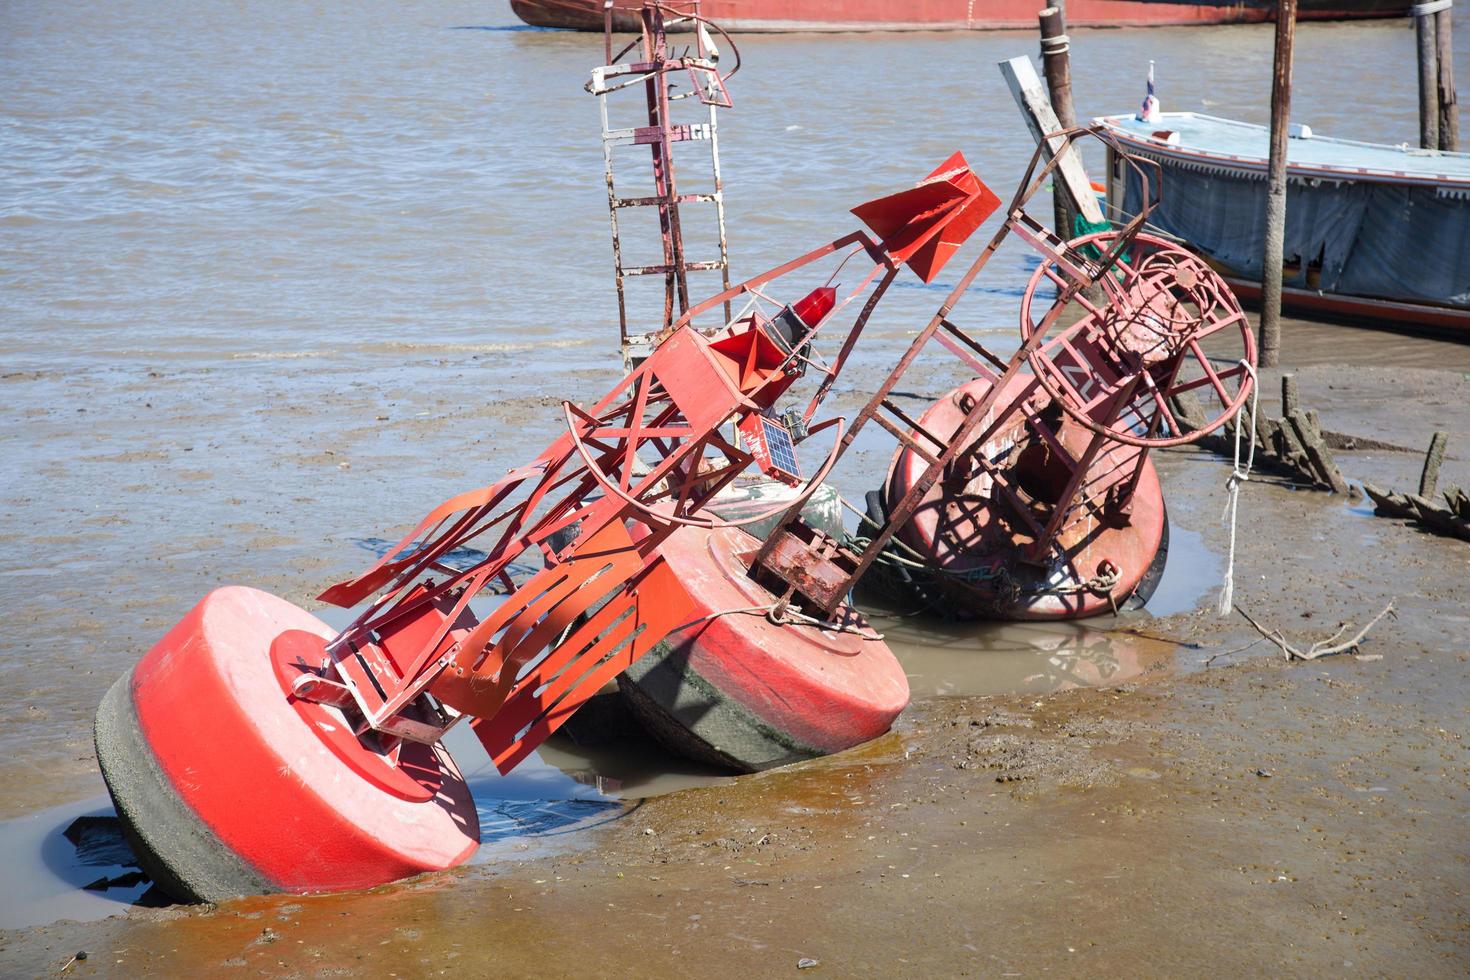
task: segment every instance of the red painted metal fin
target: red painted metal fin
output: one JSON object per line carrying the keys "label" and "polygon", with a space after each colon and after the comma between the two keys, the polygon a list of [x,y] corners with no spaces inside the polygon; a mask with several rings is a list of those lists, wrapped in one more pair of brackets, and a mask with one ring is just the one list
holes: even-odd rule
{"label": "red painted metal fin", "polygon": [[550,736],[589,698],[691,616],[695,604],[670,567],[661,559],[656,559],[518,683],[518,689],[492,718],[478,720],[472,725],[500,771],[507,773]]}
{"label": "red painted metal fin", "polygon": [[[357,577],[332,585],[318,596],[319,600],[346,608],[356,604],[379,589],[396,575],[422,557],[416,552],[399,558],[425,532],[440,525],[455,514],[490,505],[502,499],[516,484],[539,475],[544,471],[550,451],[535,463],[509,471],[507,476],[488,486],[450,498],[431,511],[416,527],[372,566]],[[566,451],[558,449],[563,456]]]}
{"label": "red painted metal fin", "polygon": [[883,247],[895,260],[905,263],[925,282],[932,282],[960,246],[1000,204],[999,198],[975,175],[961,153],[955,153],[915,187],[859,205],[852,211],[883,239]]}
{"label": "red painted metal fin", "polygon": [[520,670],[553,642],[555,637],[606,596],[638,573],[644,559],[621,522],[611,522],[592,534],[577,539],[567,560],[537,573],[464,639],[454,659],[454,669],[441,675],[431,689],[435,696],[460,712],[483,719],[496,716],[514,689],[524,689],[517,677]]}

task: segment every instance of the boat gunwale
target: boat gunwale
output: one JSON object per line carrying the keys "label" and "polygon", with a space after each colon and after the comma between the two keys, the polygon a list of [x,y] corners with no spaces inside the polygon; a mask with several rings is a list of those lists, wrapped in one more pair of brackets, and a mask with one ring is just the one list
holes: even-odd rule
{"label": "boat gunwale", "polygon": [[[1268,158],[1256,156],[1244,156],[1200,148],[1194,145],[1172,144],[1121,125],[1119,121],[1130,118],[1125,114],[1094,117],[1093,124],[1105,127],[1120,140],[1144,151],[1175,159],[1207,161],[1225,170],[1236,170],[1250,175],[1268,170]],[[1398,171],[1372,167],[1355,167],[1326,163],[1306,164],[1292,161],[1288,151],[1287,172],[1292,178],[1315,177],[1341,181],[1346,179],[1388,183],[1439,186],[1450,185],[1470,191],[1470,176],[1426,171]],[[1445,158],[1470,162],[1470,153],[1447,151],[1411,151],[1406,144],[1392,145],[1314,135],[1300,141],[1328,143],[1350,147],[1360,147],[1404,153],[1423,153],[1418,159],[1429,161]],[[1165,112],[1159,126],[1162,130],[1170,119],[1195,119],[1266,131],[1266,127],[1202,113],[1187,112]]]}

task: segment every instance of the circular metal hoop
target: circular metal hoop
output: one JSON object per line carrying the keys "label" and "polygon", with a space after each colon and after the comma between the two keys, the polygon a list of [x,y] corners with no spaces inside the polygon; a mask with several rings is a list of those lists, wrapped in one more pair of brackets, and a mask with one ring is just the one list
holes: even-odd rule
{"label": "circular metal hoop", "polygon": [[[1188,444],[1221,427],[1243,407],[1251,392],[1256,355],[1255,338],[1236,297],[1221,277],[1197,256],[1160,237],[1139,233],[1099,282],[1108,302],[1099,307],[1079,294],[1073,299],[1084,306],[1084,315],[1070,327],[1046,336],[1064,309],[1054,300],[1039,322],[1031,314],[1036,292],[1045,280],[1062,289],[1069,283],[1055,259],[1043,260],[1029,280],[1020,306],[1020,329],[1023,345],[1035,345],[1026,359],[1040,386],[1069,417],[1085,428],[1124,444],[1146,449]],[[1125,400],[1112,406],[1111,417],[1101,422],[1089,414],[1087,402],[1054,357],[1062,350],[1075,349],[1079,344],[1103,348],[1119,378],[1104,389]],[[1207,423],[1183,434],[1167,403],[1170,397],[1198,389],[1208,389],[1218,402]],[[1241,350],[1235,366],[1217,372],[1199,345],[1206,337],[1232,326],[1239,332]],[[1076,238],[1067,244],[1070,251],[1106,253],[1116,242],[1117,232],[1107,231]],[[1191,359],[1200,369],[1202,377],[1180,382],[1180,371]],[[1141,436],[1117,423],[1128,415],[1143,421]],[[1163,424],[1171,434],[1156,436]]]}
{"label": "circular metal hoop", "polygon": [[603,491],[627,503],[651,523],[664,526],[673,525],[710,529],[744,527],[775,517],[795,507],[804,506],[830,473],[840,455],[844,423],[841,417],[829,419],[811,428],[809,434],[834,425],[836,429],[833,446],[823,464],[795,496],[756,514],[734,521],[727,521],[714,516],[689,517],[675,514],[670,510],[662,510],[633,496],[613,482],[595,462],[579,434],[570,402],[562,402],[569,434],[574,446],[594,480]]}

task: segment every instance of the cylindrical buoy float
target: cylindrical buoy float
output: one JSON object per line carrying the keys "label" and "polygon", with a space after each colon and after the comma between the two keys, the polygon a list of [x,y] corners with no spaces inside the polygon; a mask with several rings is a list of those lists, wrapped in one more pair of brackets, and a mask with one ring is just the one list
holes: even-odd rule
{"label": "cylindrical buoy float", "polygon": [[[900,557],[909,556],[929,570],[927,585],[954,616],[1026,620],[1083,618],[1117,609],[1139,589],[1156,586],[1167,520],[1158,474],[1144,450],[1119,443],[1107,443],[1089,462],[1081,485],[1095,488],[1089,499],[1059,531],[1053,549],[1032,561],[1024,552],[1054,507],[1067,505],[1075,476],[1040,430],[1043,426],[1072,459],[1082,459],[1093,434],[1064,415],[1029,375],[1017,375],[1000,394],[980,430],[1009,412],[1009,421],[972,452],[961,453],[925,494],[910,520],[897,533]],[[972,408],[991,391],[991,381],[979,377],[940,397],[919,419],[920,428],[948,445]],[[884,492],[889,509],[916,485],[929,463],[910,448],[900,447],[892,460]],[[1137,473],[1128,495],[1095,492],[1098,485]],[[1011,492],[999,493],[994,482],[997,472]]]}
{"label": "cylindrical buoy float", "polygon": [[676,572],[695,603],[697,620],[671,634],[619,677],[619,685],[640,723],[668,748],[688,757],[735,771],[758,771],[847,749],[885,733],[910,699],[904,670],[890,650],[847,605],[840,607],[833,620],[849,627],[840,631],[815,625],[772,622],[764,613],[777,598],[748,575],[749,563],[761,542],[738,528],[689,528],[674,533],[659,547],[662,556]]}
{"label": "cylindrical buoy float", "polygon": [[366,887],[461,863],[479,846],[478,816],[466,784],[443,746],[401,742],[395,752],[379,752],[371,734],[356,736],[336,708],[293,698],[291,683],[313,665],[301,656],[336,634],[317,618],[283,599],[254,589],[228,586],[208,594],[107,693],[96,717],[95,736],[98,760],[126,832],[143,869],[171,896],[185,901],[215,901],[244,894],[329,891]]}

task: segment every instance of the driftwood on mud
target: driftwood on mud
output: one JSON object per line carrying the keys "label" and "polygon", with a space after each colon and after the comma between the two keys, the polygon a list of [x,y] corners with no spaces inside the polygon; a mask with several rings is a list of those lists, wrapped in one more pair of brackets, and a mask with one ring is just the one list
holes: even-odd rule
{"label": "driftwood on mud", "polygon": [[1355,650],[1372,628],[1386,616],[1393,615],[1394,601],[1390,600],[1386,606],[1354,635],[1348,640],[1339,642],[1342,635],[1352,628],[1352,623],[1343,622],[1332,636],[1314,643],[1304,650],[1292,645],[1279,630],[1265,628],[1239,605],[1232,606],[1260,635],[1277,646],[1289,660],[1311,660]]}

